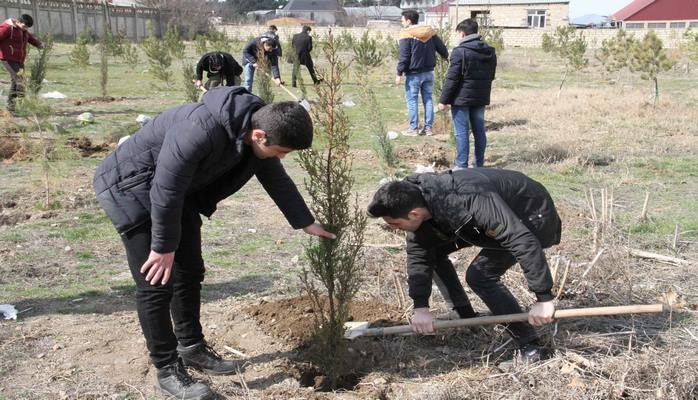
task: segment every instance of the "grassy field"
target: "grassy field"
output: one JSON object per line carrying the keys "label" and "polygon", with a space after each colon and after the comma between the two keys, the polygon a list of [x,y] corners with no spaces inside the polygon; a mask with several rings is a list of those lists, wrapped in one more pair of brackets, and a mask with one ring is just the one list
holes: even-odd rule
{"label": "grassy field", "polygon": [[[489,129],[486,166],[523,171],[548,187],[563,217],[563,242],[548,252],[552,265],[571,266],[558,304],[563,308],[672,301],[676,307],[671,315],[603,318],[560,322],[541,331],[556,355],[543,363],[500,372],[495,361],[510,357],[513,348],[500,328],[455,332],[430,338],[405,337],[376,341],[384,354],[363,371],[355,390],[314,394],[290,369],[297,346],[273,335],[244,311],[250,306],[300,294],[298,274],[304,263],[302,248],[308,238],[292,230],[255,180],[223,203],[211,220],[204,220],[204,253],[207,269],[202,320],[207,338],[219,349],[228,344],[251,356],[244,371],[233,377],[206,377],[225,398],[419,399],[502,398],[696,398],[698,394],[698,339],[696,262],[698,255],[698,72],[671,71],[660,76],[660,99],[655,105],[648,102],[651,84],[626,74],[617,82],[592,60],[588,69],[571,77],[557,99],[562,64],[538,49],[511,48],[503,52],[486,117]],[[0,321],[0,399],[125,399],[158,398],[152,388],[153,375],[135,314],[133,286],[118,235],[98,206],[90,188],[93,171],[106,152],[52,162],[53,208],[42,207],[41,164],[29,159],[7,159],[0,162],[0,304],[14,304],[21,312],[17,321]],[[113,142],[131,131],[138,114],[153,115],[184,102],[179,63],[174,68],[174,82],[170,87],[151,78],[142,52],[140,64],[132,70],[115,58],[110,64],[108,91],[113,100],[101,100],[96,50],[90,67],[78,70],[69,62],[70,45],[57,45],[42,92],[59,91],[69,98],[50,101],[54,112],[49,120],[65,128],[58,139],[87,137],[94,145]],[[387,59],[382,66],[367,72],[349,68],[343,97],[356,105],[344,108],[352,122],[355,188],[363,207],[384,175],[373,149],[376,132],[366,115],[380,112],[388,129],[400,132],[408,127],[403,88],[394,85],[394,60]],[[378,220],[369,222],[367,239],[365,282],[358,297],[396,306],[400,302],[390,275],[404,280],[404,254],[382,244],[401,245],[403,236],[384,230]],[[406,173],[443,155],[450,164],[455,154],[448,131],[429,137],[400,137],[394,141]],[[504,278],[524,305],[533,301],[518,267]],[[35,129],[25,120],[0,119],[0,137]],[[630,248],[686,260],[674,265],[631,256]],[[301,189],[305,176],[292,155],[283,162]],[[380,109],[368,109],[361,90],[368,85],[375,91]],[[473,250],[460,251],[456,264],[462,279]],[[96,115],[94,124],[80,125],[75,116],[88,111]],[[282,64],[282,78],[290,83],[291,65]],[[290,100],[282,90],[275,89],[276,100]],[[589,264],[602,249],[598,262],[582,277]],[[315,61],[321,69],[325,63],[319,50]],[[444,308],[435,294],[434,309]],[[232,54],[239,60],[241,42]],[[307,87],[311,102],[315,96],[312,86]],[[7,91],[6,74],[0,84]],[[188,58],[197,61],[190,47]],[[475,308],[486,310],[477,299]]]}

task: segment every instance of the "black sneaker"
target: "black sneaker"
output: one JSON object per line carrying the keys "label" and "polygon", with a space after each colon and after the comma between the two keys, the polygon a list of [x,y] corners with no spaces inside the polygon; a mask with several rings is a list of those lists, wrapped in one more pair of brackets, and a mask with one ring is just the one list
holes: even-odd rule
{"label": "black sneaker", "polygon": [[203,340],[202,342],[186,347],[178,344],[177,350],[185,366],[213,375],[229,375],[237,372],[238,362],[231,360],[225,360]]}
{"label": "black sneaker", "polygon": [[524,345],[522,345],[519,350],[520,354],[519,356],[522,363],[533,363],[541,361],[544,357],[543,350],[541,346],[532,342]]}
{"label": "black sneaker", "polygon": [[188,400],[212,400],[216,398],[216,395],[207,384],[201,381],[196,381],[189,375],[184,366],[179,358],[177,361],[162,368],[158,368],[157,372],[155,388],[164,394],[171,396],[177,399]]}

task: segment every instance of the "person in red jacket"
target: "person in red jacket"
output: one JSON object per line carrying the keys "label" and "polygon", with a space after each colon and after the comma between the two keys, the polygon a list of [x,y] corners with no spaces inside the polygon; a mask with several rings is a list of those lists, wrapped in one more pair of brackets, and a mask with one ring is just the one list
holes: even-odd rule
{"label": "person in red jacket", "polygon": [[9,74],[11,79],[11,84],[7,104],[8,111],[13,113],[15,105],[14,103],[16,98],[22,96],[24,89],[23,80],[19,73],[24,67],[24,63],[27,52],[27,42],[40,49],[43,48],[42,43],[33,36],[28,30],[33,24],[33,18],[27,14],[23,14],[17,19],[8,19],[0,25],[0,63]]}

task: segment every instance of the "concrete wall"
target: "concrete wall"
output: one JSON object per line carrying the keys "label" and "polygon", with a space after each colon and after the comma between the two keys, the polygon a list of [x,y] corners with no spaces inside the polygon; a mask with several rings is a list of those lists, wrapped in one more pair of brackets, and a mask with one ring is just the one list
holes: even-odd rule
{"label": "concrete wall", "polygon": [[139,40],[146,36],[146,22],[151,21],[156,32],[161,33],[162,29],[161,22],[162,18],[159,10],[155,9],[113,6],[106,6],[95,3],[86,3],[70,0],[0,0],[0,19],[15,18],[24,13],[32,15],[34,19],[34,25],[31,30],[35,35],[49,32],[55,37],[61,39],[75,40],[78,35],[90,26],[98,35],[103,31],[104,12],[106,11],[113,33],[123,33],[131,40]]}
{"label": "concrete wall", "polygon": [[451,26],[455,27],[460,21],[471,17],[472,12],[483,11],[489,11],[489,17],[492,25],[497,27],[514,28],[528,28],[528,24],[527,19],[529,10],[546,10],[545,17],[546,21],[544,29],[555,28],[555,27],[568,24],[568,19],[569,9],[568,4],[535,4],[525,5],[517,4],[515,5],[498,5],[486,6],[480,5],[470,6],[462,5],[458,6],[452,5],[449,8],[450,20]]}
{"label": "concrete wall", "polygon": [[[554,29],[524,29],[512,28],[503,30],[503,35],[505,47],[526,47],[530,48],[542,46],[542,35],[546,33],[551,34]],[[394,27],[377,27],[373,28],[355,27],[332,27],[333,33],[338,35],[345,31],[357,38],[361,36],[366,29],[371,37],[379,36],[384,38],[389,36],[398,40],[400,27]],[[228,37],[244,40],[253,35],[259,35],[266,31],[266,25],[222,25],[221,27]],[[612,29],[586,29],[578,31],[583,33],[588,43],[588,48],[597,48],[601,46],[602,41],[615,35],[618,30]],[[654,31],[664,43],[664,47],[675,48],[683,41],[684,29],[663,29]],[[300,27],[279,27],[279,35],[283,42],[291,35],[300,32]],[[325,36],[329,27],[313,27],[311,32],[317,39]],[[638,38],[642,38],[650,30],[646,29],[627,30],[629,34],[634,35]],[[451,46],[458,42],[455,32],[450,39]]]}

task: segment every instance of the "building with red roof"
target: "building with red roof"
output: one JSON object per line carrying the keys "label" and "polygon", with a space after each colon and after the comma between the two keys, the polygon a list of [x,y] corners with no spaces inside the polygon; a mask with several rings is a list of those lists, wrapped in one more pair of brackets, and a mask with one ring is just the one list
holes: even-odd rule
{"label": "building with red roof", "polygon": [[698,28],[698,0],[635,0],[612,15],[613,20],[620,21],[626,29],[661,29],[672,28],[677,29],[694,28]]}

